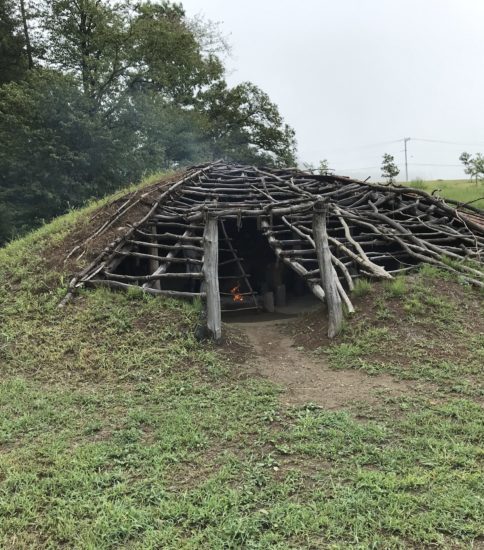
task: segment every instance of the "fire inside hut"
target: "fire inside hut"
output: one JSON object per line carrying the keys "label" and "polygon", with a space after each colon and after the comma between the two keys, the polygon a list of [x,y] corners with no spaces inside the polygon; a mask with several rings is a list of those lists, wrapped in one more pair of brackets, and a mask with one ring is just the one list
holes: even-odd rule
{"label": "fire inside hut", "polygon": [[[148,293],[183,298],[201,297],[206,303],[208,329],[215,339],[221,335],[221,313],[239,308],[268,309],[290,296],[308,292],[327,303],[330,335],[336,334],[341,326],[343,306],[352,313],[351,292],[356,277],[388,279],[426,262],[456,273],[467,283],[484,286],[482,254],[484,243],[484,214],[479,209],[434,197],[423,191],[404,187],[373,184],[333,175],[315,175],[293,169],[266,169],[219,162],[190,168],[183,176],[168,185],[159,184],[158,195],[138,221],[124,228],[96,259],[70,282],[69,296],[80,286],[104,286],[123,289],[137,287]],[[122,223],[124,214],[142,201],[135,194],[125,202],[115,215],[93,233],[97,236]]]}

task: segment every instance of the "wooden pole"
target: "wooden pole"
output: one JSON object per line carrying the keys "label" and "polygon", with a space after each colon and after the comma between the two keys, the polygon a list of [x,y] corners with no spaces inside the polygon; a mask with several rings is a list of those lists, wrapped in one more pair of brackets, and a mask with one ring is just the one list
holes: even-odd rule
{"label": "wooden pole", "polygon": [[208,332],[212,338],[216,341],[221,338],[221,311],[219,287],[218,272],[218,218],[209,214],[207,218],[204,233],[204,260],[203,271],[205,280],[207,312],[207,326]]}
{"label": "wooden pole", "polygon": [[313,222],[313,234],[315,243],[322,285],[325,294],[328,312],[328,337],[332,338],[337,335],[341,331],[343,320],[343,314],[342,305],[337,286],[335,272],[332,266],[331,253],[329,246],[326,225],[326,220],[328,209],[327,203],[323,200],[319,200],[314,203]]}
{"label": "wooden pole", "polygon": [[[160,265],[160,261],[153,259],[149,259],[149,268],[150,274],[155,273],[158,269]],[[155,245],[157,242],[156,236],[157,232],[156,224],[152,224],[152,232],[154,235],[152,241]],[[152,287],[158,290],[161,290],[161,284],[160,280],[154,280]],[[150,254],[154,256],[158,256],[159,254],[158,250],[155,246],[150,249]]]}
{"label": "wooden pole", "polygon": [[[173,258],[174,258],[181,249],[179,247],[182,241],[178,241],[175,246],[175,250],[168,252],[165,259],[162,263],[158,260],[159,264],[158,268],[154,272],[150,273],[153,275],[157,275],[165,273],[169,267]],[[192,234],[190,230],[186,230],[180,239],[191,236]],[[152,280],[144,284],[143,287],[145,289],[153,286]],[[143,257],[148,257],[151,256],[147,254]],[[155,254],[158,256],[158,253]]]}

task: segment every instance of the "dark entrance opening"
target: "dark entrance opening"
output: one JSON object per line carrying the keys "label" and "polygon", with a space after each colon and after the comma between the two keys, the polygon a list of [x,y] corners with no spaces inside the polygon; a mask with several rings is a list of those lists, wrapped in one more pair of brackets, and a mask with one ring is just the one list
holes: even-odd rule
{"label": "dark entrance opening", "polygon": [[258,309],[272,312],[276,309],[285,307],[299,297],[312,294],[302,278],[287,266],[276,256],[267,239],[263,234],[254,218],[243,218],[239,226],[235,218],[219,222],[219,282],[222,312],[238,311],[248,309]]}
{"label": "dark entrance opening", "polygon": [[[253,312],[267,311],[272,313],[288,307],[294,312],[304,311],[308,304],[318,303],[303,279],[278,258],[259,226],[257,218],[246,217],[240,218],[218,219],[218,239],[219,245],[218,272],[221,309],[223,313],[244,311],[248,317]],[[162,223],[142,228],[144,242],[133,242],[129,255],[121,256],[111,268],[113,276],[127,276],[139,286],[150,289],[183,293],[195,293],[204,292],[205,288],[202,270],[203,266],[203,245],[204,225],[191,226],[188,237],[185,228],[175,223]],[[291,237],[291,230],[286,230],[278,236],[289,244]],[[313,268],[312,259],[304,256],[301,260],[308,268]],[[157,270],[162,273],[162,278],[154,280],[147,278]],[[283,223],[275,218],[274,224]]]}

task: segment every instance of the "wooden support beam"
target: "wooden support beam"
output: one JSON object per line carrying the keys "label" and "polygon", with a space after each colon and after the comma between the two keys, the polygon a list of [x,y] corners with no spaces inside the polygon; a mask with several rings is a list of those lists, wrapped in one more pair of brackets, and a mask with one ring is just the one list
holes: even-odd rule
{"label": "wooden support beam", "polygon": [[[158,233],[158,240],[174,240],[182,242],[195,243],[201,243],[203,239],[201,236],[193,236],[192,233],[188,234],[188,232],[194,229],[187,226],[185,226],[186,230],[183,235],[168,232],[164,232]],[[133,241],[129,241],[138,244],[143,244],[138,242],[134,240]],[[148,234],[138,231],[141,234],[146,235]]]}
{"label": "wooden support beam", "polygon": [[[200,256],[203,252],[203,248],[199,246],[192,245],[174,244],[149,243],[142,241],[128,240],[127,243],[130,244],[134,244],[140,247],[147,247],[156,250],[166,250],[191,251],[200,253]],[[157,254],[154,252],[150,252],[150,254]]]}
{"label": "wooden support beam", "polygon": [[207,329],[212,338],[216,341],[221,340],[221,312],[218,273],[218,221],[216,217],[209,214],[206,221],[204,235],[204,261],[203,272],[205,280],[206,292],[207,297],[206,301],[207,307]]}
{"label": "wooden support beam", "polygon": [[140,287],[136,285],[120,282],[122,281],[117,281],[102,279],[92,279],[85,282],[86,286],[102,286],[115,289],[117,288],[126,290],[129,289],[138,289],[138,290],[149,294],[158,295],[176,298],[205,298],[205,293],[186,292],[171,290],[160,290],[148,287]]}
{"label": "wooden support beam", "polygon": [[[179,250],[175,250],[168,253],[164,262],[160,264],[158,268],[151,275],[157,275],[165,273],[171,264],[171,260],[175,257]],[[152,286],[152,281],[149,281],[143,284],[143,289],[146,289]],[[188,237],[192,236],[192,232],[190,230],[186,230],[182,236],[183,237]],[[177,245],[181,244],[180,240]]]}
{"label": "wooden support beam", "polygon": [[[160,262],[175,263],[202,263],[202,261],[198,259],[194,259],[180,258],[173,256],[183,250],[177,246],[173,253],[169,253],[165,256],[153,255],[145,253],[135,252],[130,251],[126,252],[121,251],[116,254],[118,254],[126,257],[130,257],[150,259],[154,259]],[[162,267],[160,266],[156,271],[157,271]]]}
{"label": "wooden support beam", "polygon": [[338,290],[335,272],[332,265],[331,252],[329,246],[326,224],[326,220],[328,209],[326,201],[321,200],[317,200],[314,205],[313,222],[313,233],[318,259],[321,281],[325,294],[328,312],[328,337],[332,338],[339,334],[341,330],[343,322],[343,311],[342,304]]}
{"label": "wooden support beam", "polygon": [[[325,221],[327,240],[333,251],[332,262],[351,290],[356,269],[362,274],[374,277],[389,279],[397,272],[410,266],[396,269],[395,261],[417,263],[426,262],[460,275],[473,284],[484,286],[481,264],[484,253],[484,220],[480,210],[471,206],[448,202],[417,189],[373,184],[330,175],[313,175],[292,169],[266,171],[249,166],[235,166],[219,161],[197,166],[187,172],[183,178],[173,183],[151,187],[146,191],[128,196],[111,216],[82,244],[76,246],[67,257],[78,254],[76,262],[86,253],[88,243],[113,228],[118,236],[98,253],[96,258],[70,280],[68,297],[85,283],[115,272],[127,254],[134,257],[144,270],[150,266],[151,275],[164,275],[172,263],[183,262],[188,273],[196,273],[202,264],[196,262],[205,250],[201,241],[207,214],[217,218],[219,231],[223,231],[223,219],[236,220],[238,225],[246,218],[257,218],[258,229],[263,228],[277,257],[303,277],[319,299],[325,295],[318,279],[307,273],[322,262],[317,256],[312,227],[316,216],[312,206],[317,200],[327,201],[331,214]],[[150,277],[136,281],[154,291],[165,277]],[[148,209],[134,224],[125,216],[139,206]],[[350,312],[352,307],[346,292],[337,279],[339,296]],[[226,251],[231,252],[232,242],[218,242]],[[472,259],[476,263],[471,265],[461,259]],[[196,279],[191,289],[199,288]],[[104,214],[100,211],[90,221]]]}
{"label": "wooden support beam", "polygon": [[155,281],[163,279],[202,279],[203,277],[201,273],[197,272],[183,272],[161,273],[146,275],[129,275],[119,274],[108,272],[104,272],[105,276],[110,279],[122,280],[131,281]]}
{"label": "wooden support beam", "polygon": [[[157,230],[156,225],[152,225],[151,231],[155,237],[152,238],[152,245],[149,250],[150,250],[149,254],[152,256],[159,256],[158,249],[154,244],[156,245],[157,239],[156,241]],[[149,273],[155,273],[160,265],[160,261],[151,257],[149,260]],[[153,288],[158,289],[156,290],[161,290],[161,285],[160,280],[153,280]]]}
{"label": "wooden support beam", "polygon": [[[277,257],[279,258],[299,275],[302,277],[306,276],[307,270],[300,263],[291,258],[285,257],[281,254],[282,250],[279,243],[270,230],[270,226],[267,220],[261,220],[261,226],[263,233],[267,238],[270,245]],[[324,301],[324,289],[318,284],[308,281],[308,285],[315,296],[322,301]]]}

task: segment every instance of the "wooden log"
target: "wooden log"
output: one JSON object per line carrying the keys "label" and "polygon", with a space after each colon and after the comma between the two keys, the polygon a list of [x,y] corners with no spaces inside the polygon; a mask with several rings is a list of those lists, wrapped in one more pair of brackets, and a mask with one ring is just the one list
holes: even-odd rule
{"label": "wooden log", "polygon": [[[279,258],[299,275],[302,277],[306,276],[307,271],[300,263],[289,258],[281,255],[282,250],[278,243],[277,239],[272,234],[270,230],[270,226],[267,220],[262,220],[261,225],[262,229],[268,240],[275,254]],[[308,281],[307,283],[314,295],[323,302],[324,300],[324,292],[321,286]]]}
{"label": "wooden log", "polygon": [[244,260],[244,258],[235,257],[224,261],[223,262],[219,262],[219,266],[226,265],[239,262]]}
{"label": "wooden log", "polygon": [[[188,236],[167,232],[158,233],[159,240],[166,240],[166,239],[179,241],[183,242],[194,243],[202,243],[203,238],[200,236]],[[141,234],[144,236],[148,236],[148,234],[141,231],[137,229],[137,233]],[[186,230],[194,229],[187,226],[181,226]],[[132,242],[138,242],[133,240]]]}
{"label": "wooden log", "polygon": [[272,291],[268,291],[264,293],[263,298],[263,302],[264,310],[271,313],[275,311],[274,302],[274,294]]}
{"label": "wooden log", "polygon": [[149,243],[142,241],[128,240],[127,243],[130,244],[135,244],[139,247],[147,247],[153,250],[150,254],[156,255],[156,251],[155,253],[154,250],[171,250],[184,251],[188,250],[196,252],[203,253],[203,248],[199,246],[192,245],[172,244]]}
{"label": "wooden log", "polygon": [[126,290],[129,289],[137,289],[143,292],[150,294],[178,298],[190,298],[205,297],[205,293],[201,292],[200,293],[176,291],[174,290],[160,290],[148,287],[146,288],[140,287],[136,285],[115,281],[103,279],[93,279],[85,282],[85,286],[102,286],[110,288],[118,288]]}
{"label": "wooden log", "polygon": [[[152,225],[151,231],[154,236],[152,240],[152,245],[149,250],[150,255],[155,256],[159,255],[157,246],[156,245],[156,240],[157,230],[156,225]],[[150,273],[155,273],[160,265],[160,261],[151,257],[149,260],[149,269]],[[161,285],[160,280],[153,280],[153,288],[161,290]]]}
{"label": "wooden log", "polygon": [[208,214],[206,222],[204,234],[204,262],[203,271],[207,298],[206,302],[207,308],[207,328],[211,337],[216,341],[221,340],[221,312],[218,273],[218,219],[214,216]]}
{"label": "wooden log", "polygon": [[283,284],[279,284],[275,289],[275,305],[278,307],[282,307],[286,306],[286,286]]}
{"label": "wooden log", "polygon": [[[314,241],[311,236],[304,232],[289,221],[287,217],[283,216],[282,219],[285,224],[290,227],[295,234],[298,235],[304,239],[310,244],[313,249],[315,249],[315,245]],[[349,290],[353,290],[354,286],[352,279],[346,267],[337,257],[332,254],[332,262],[339,267],[343,274],[347,282]],[[346,293],[341,285],[339,285],[338,288],[342,297],[344,301],[348,307],[348,311],[352,313],[354,312],[354,308]]]}
{"label": "wooden log", "polygon": [[328,312],[328,337],[332,338],[339,334],[342,328],[343,322],[343,312],[342,305],[336,282],[337,278],[333,269],[326,226],[326,220],[328,209],[327,202],[321,200],[315,201],[313,220],[313,234],[315,242],[319,266],[321,282],[325,293]]}
{"label": "wooden log", "polygon": [[[235,279],[239,279],[244,278],[246,283],[248,282],[248,278],[252,276],[250,274],[240,275],[242,274],[237,274],[235,275],[218,276],[219,280],[227,279],[230,280]],[[247,294],[254,294],[254,293],[251,287],[250,290],[251,291]]]}
{"label": "wooden log", "polygon": [[[150,259],[155,259],[160,262],[179,263],[202,263],[202,260],[196,259],[190,259],[179,257],[172,256],[168,252],[167,256],[163,256],[153,255],[145,253],[135,252],[124,252],[120,251],[117,254],[127,257],[143,258]],[[177,247],[172,254],[175,254],[182,251],[182,249]]]}
{"label": "wooden log", "polygon": [[387,278],[391,278],[391,275],[388,274],[385,269],[370,261],[359,243],[353,239],[348,225],[342,216],[340,211],[336,206],[335,212],[338,216],[338,218],[344,229],[345,235],[348,241],[353,245],[362,261],[365,266],[371,267],[372,271],[376,273],[378,277]]}
{"label": "wooden log", "polygon": [[[216,208],[211,211],[212,214],[215,214],[220,217],[235,217],[239,216],[252,217],[270,214],[277,215],[282,215],[289,214],[306,210],[310,210],[312,206],[312,202],[304,202],[299,205],[289,206],[280,208],[274,207],[273,203],[267,205],[262,208],[254,209],[223,209],[224,204],[220,203],[221,210]],[[194,212],[184,216],[190,222],[203,220],[205,214],[200,207],[199,211],[195,210]],[[158,219],[161,216],[157,216]]]}
{"label": "wooden log", "polygon": [[161,273],[146,275],[127,275],[108,272],[104,272],[104,274],[107,278],[112,279],[131,281],[155,281],[163,279],[199,279],[204,278],[200,272],[183,272]]}
{"label": "wooden log", "polygon": [[[171,264],[171,261],[175,256],[178,252],[178,250],[175,250],[168,253],[166,257],[168,259],[159,265],[158,269],[151,274],[153,275],[157,275],[165,273]],[[181,237],[188,237],[192,236],[192,230],[186,230]],[[152,286],[152,282],[149,281],[143,284],[143,288],[146,289]],[[178,245],[182,243],[179,240],[177,244]]]}

